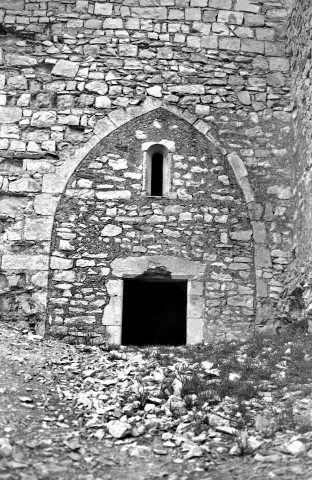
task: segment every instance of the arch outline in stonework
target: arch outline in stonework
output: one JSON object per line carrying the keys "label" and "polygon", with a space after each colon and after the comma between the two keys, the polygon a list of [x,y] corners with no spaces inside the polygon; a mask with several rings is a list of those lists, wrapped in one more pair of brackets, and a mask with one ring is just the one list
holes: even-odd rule
{"label": "arch outline in stonework", "polygon": [[[254,244],[254,264],[256,273],[256,317],[261,318],[258,316],[257,307],[261,305],[263,285],[263,280],[257,278],[257,272],[263,268],[267,268],[271,266],[271,261],[268,250],[266,247],[266,236],[262,234],[265,229],[265,224],[257,219],[256,214],[256,206],[254,193],[248,177],[248,172],[243,161],[235,151],[229,153],[219,141],[211,134],[209,125],[201,119],[191,113],[181,110],[174,106],[166,105],[161,101],[149,98],[139,106],[116,110],[112,112],[106,117],[98,121],[94,129],[94,134],[89,141],[85,143],[82,147],[75,151],[75,154],[66,159],[64,163],[57,169],[56,173],[44,175],[42,193],[47,195],[54,199],[51,215],[54,218],[61,196],[71,176],[80,164],[96,145],[114,131],[132,120],[150,112],[160,109],[165,110],[186,121],[204,136],[208,141],[214,145],[227,160],[233,171],[238,184],[242,190],[244,198],[248,208],[253,232]],[[53,256],[50,263],[53,263]]]}

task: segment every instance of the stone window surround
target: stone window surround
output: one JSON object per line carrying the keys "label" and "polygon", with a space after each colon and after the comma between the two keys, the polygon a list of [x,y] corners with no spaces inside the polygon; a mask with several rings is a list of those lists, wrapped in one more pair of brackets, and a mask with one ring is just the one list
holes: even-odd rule
{"label": "stone window surround", "polygon": [[146,196],[151,196],[151,172],[152,158],[153,154],[157,153],[161,153],[163,156],[163,194],[162,196],[166,197],[170,193],[171,185],[171,173],[172,155],[175,150],[175,144],[173,141],[165,140],[165,139],[158,142],[146,142],[142,144],[143,158],[142,166],[143,168],[143,178],[142,189],[146,194]]}
{"label": "stone window surround", "polygon": [[153,268],[162,267],[170,272],[172,280],[183,280],[187,281],[187,319],[186,344],[195,344],[203,341],[203,334],[205,311],[204,280],[204,276],[206,265],[200,262],[171,256],[149,256],[117,258],[111,263],[113,275],[118,278],[108,280],[106,284],[107,292],[110,298],[109,303],[105,306],[102,321],[102,325],[106,327],[106,330],[109,336],[109,343],[121,345],[123,302],[123,296],[124,278],[135,278],[142,275],[147,271],[151,272]]}

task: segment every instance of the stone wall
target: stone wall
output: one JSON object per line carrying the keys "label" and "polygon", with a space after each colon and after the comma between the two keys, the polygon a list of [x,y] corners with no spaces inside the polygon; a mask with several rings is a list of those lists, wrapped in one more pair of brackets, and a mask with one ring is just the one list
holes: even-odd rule
{"label": "stone wall", "polygon": [[[170,111],[181,117],[209,140],[197,137],[201,147],[212,144],[234,168],[237,184],[244,194],[237,228],[244,230],[247,207],[254,232],[250,240],[255,243],[255,263],[257,324],[264,325],[272,321],[274,308],[283,289],[282,276],[292,253],[292,122],[290,100],[289,64],[286,51],[286,29],[289,1],[213,0],[159,0],[127,0],[115,2],[69,1],[28,2],[21,0],[1,1],[0,60],[0,155],[1,275],[0,280],[2,317],[9,318],[26,315],[31,319],[45,319],[50,258],[53,275],[63,273],[54,257],[70,261],[70,251],[65,253],[54,242],[51,250],[51,237],[55,211],[61,195],[66,188],[58,210],[54,231],[59,227],[69,191],[76,189],[77,177],[95,154],[104,158],[107,154],[101,140],[129,121],[136,119],[135,129],[143,131],[144,115],[162,106],[170,119]],[[230,231],[221,231],[216,221],[217,234],[205,230],[204,248],[200,247],[200,256],[214,254],[223,237],[230,239]],[[209,210],[198,212],[198,207],[183,201],[183,214],[210,215],[209,204],[200,206]],[[231,330],[225,299],[211,309],[219,308],[225,331]],[[118,249],[127,255],[135,245],[123,230]],[[143,205],[139,197],[124,206],[141,216]],[[70,206],[77,212],[85,200],[70,197]],[[155,206],[152,215],[163,216],[164,205]],[[162,235],[170,240],[173,250],[178,237]],[[179,146],[177,153],[185,158],[190,155]],[[232,263],[224,260],[224,253],[217,253],[221,263]],[[109,159],[101,174],[108,176]],[[57,298],[54,283],[49,298]],[[165,229],[176,233],[175,227],[168,224]],[[249,288],[249,276],[244,288]],[[122,170],[112,177],[126,173]],[[121,208],[119,204],[107,208]],[[195,254],[185,248],[189,256]],[[192,228],[196,228],[193,216]]]}
{"label": "stone wall", "polygon": [[[115,307],[111,315],[107,315],[105,305],[110,305],[109,287],[119,278],[138,276],[137,265],[133,266],[133,255],[139,263],[142,256],[148,256],[154,264],[164,267],[162,256],[169,256],[176,266],[184,259],[203,264],[205,269],[196,276],[196,287],[200,296],[197,317],[203,319],[206,340],[222,330],[239,332],[254,319],[255,282],[254,278],[252,228],[246,203],[231,166],[205,137],[183,120],[162,109],[157,109],[119,128],[98,144],[83,161],[70,179],[56,213],[53,235],[49,309],[52,332],[67,333],[68,327],[86,322],[99,326],[103,323],[108,333],[120,339],[120,315]],[[143,189],[142,148],[151,143],[170,145],[172,151],[170,191],[162,197],[150,197]],[[119,276],[113,260],[129,257],[131,261],[123,266],[124,273]],[[179,277],[193,279],[189,270]],[[206,311],[201,311],[202,302]]]}
{"label": "stone wall", "polygon": [[312,209],[311,186],[311,165],[312,145],[311,141],[312,133],[311,124],[312,106],[311,71],[311,61],[312,51],[311,38],[312,6],[310,0],[295,1],[289,22],[288,35],[288,48],[290,53],[292,80],[292,92],[294,127],[294,144],[293,181],[295,187],[293,200],[294,206],[294,240],[293,249],[294,259],[287,271],[285,286],[288,300],[286,308],[292,316],[305,318],[306,314],[310,315],[312,304],[311,274],[312,242]]}

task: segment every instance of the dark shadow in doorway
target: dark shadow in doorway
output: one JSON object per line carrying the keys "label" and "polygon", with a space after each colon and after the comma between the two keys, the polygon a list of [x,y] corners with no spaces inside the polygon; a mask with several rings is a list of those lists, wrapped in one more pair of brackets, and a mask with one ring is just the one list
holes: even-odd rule
{"label": "dark shadow in doorway", "polygon": [[130,279],[124,279],[124,285],[123,308],[122,331],[122,345],[134,345],[138,346],[149,345],[171,345],[173,346],[186,344],[186,321],[187,299],[187,281],[181,281],[167,280],[167,281],[150,279],[146,280]]}

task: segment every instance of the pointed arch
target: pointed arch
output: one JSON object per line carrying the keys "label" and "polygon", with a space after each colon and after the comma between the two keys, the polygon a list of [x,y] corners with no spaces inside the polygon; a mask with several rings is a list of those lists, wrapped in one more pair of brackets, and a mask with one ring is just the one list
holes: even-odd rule
{"label": "pointed arch", "polygon": [[[227,161],[234,173],[236,180],[242,191],[249,213],[253,233],[255,254],[254,258],[255,270],[270,267],[270,261],[265,244],[266,242],[265,227],[264,223],[257,221],[255,213],[256,207],[254,194],[248,176],[248,172],[244,163],[236,151],[228,152],[224,146],[211,134],[209,125],[201,119],[187,112],[153,99],[147,99],[142,105],[114,111],[104,118],[98,121],[94,129],[94,134],[89,141],[76,151],[74,155],[68,157],[55,173],[44,175],[42,193],[47,201],[51,199],[49,206],[49,215],[46,220],[51,222],[55,215],[59,200],[70,178],[80,164],[91,151],[95,147],[112,132],[134,119],[158,109],[165,110],[189,123],[195,129],[203,135],[222,155]],[[263,286],[263,279],[256,279],[256,309],[261,305]],[[47,257],[47,266],[42,269],[48,271],[50,267],[64,269],[71,267],[66,265],[67,259],[58,258],[59,265],[51,265]],[[52,256],[51,263],[55,262]]]}

